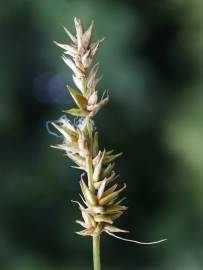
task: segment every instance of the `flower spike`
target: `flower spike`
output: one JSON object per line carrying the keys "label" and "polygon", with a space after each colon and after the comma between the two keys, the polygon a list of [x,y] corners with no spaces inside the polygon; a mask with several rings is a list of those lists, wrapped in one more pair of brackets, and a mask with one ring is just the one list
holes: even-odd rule
{"label": "flower spike", "polygon": [[[76,220],[76,223],[82,226],[83,230],[76,233],[82,236],[89,236],[93,237],[94,256],[96,269],[100,269],[98,249],[100,236],[103,232],[111,236],[124,241],[147,245],[157,244],[167,240],[165,239],[154,242],[141,242],[118,236],[117,233],[128,233],[128,231],[117,227],[114,223],[129,208],[121,203],[126,199],[119,196],[127,188],[126,183],[121,187],[116,181],[119,175],[114,171],[115,161],[122,153],[115,154],[113,150],[100,149],[98,132],[95,127],[94,118],[109,101],[109,95],[107,90],[100,96],[97,86],[102,77],[98,77],[99,63],[92,65],[95,57],[104,38],[92,43],[94,22],[92,21],[87,30],[85,31],[79,18],[74,18],[76,32],[74,36],[70,31],[63,26],[64,30],[73,44],[66,44],[53,41],[57,46],[64,50],[64,54],[62,54],[62,58],[66,65],[71,69],[73,73],[72,77],[76,87],[76,89],[68,84],[67,88],[76,106],[63,112],[78,117],[72,122],[64,115],[57,120],[47,122],[47,128],[50,133],[60,138],[62,143],[51,147],[64,151],[66,156],[72,160],[74,164],[74,168],[84,171],[79,182],[82,195],[79,195],[82,202],[72,201],[78,205],[82,216],[82,220]],[[55,133],[50,128],[51,124],[56,131]]]}

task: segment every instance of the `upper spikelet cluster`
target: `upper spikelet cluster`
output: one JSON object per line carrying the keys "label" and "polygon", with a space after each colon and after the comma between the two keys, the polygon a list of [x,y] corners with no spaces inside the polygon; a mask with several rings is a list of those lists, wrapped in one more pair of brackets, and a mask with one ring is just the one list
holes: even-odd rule
{"label": "upper spikelet cluster", "polygon": [[76,37],[74,36],[64,27],[65,30],[72,42],[72,45],[62,44],[55,41],[55,44],[65,50],[63,54],[69,55],[69,58],[62,54],[62,58],[66,64],[70,67],[73,72],[73,79],[79,91],[76,90],[69,86],[68,85],[68,89],[76,104],[78,108],[73,108],[66,111],[68,113],[75,116],[84,117],[88,116],[91,117],[95,116],[98,111],[108,102],[109,97],[107,91],[104,92],[99,102],[98,97],[98,93],[96,87],[101,78],[96,78],[99,66],[98,64],[94,65],[89,72],[87,70],[91,65],[100,45],[104,39],[99,40],[92,44],[92,39],[93,21],[85,33],[79,19],[75,18]]}
{"label": "upper spikelet cluster", "polygon": [[[82,193],[81,198],[84,205],[76,201],[82,214],[83,221],[75,221],[85,228],[78,233],[84,236],[89,235],[91,236],[99,234],[104,231],[108,233],[123,232],[127,232],[112,225],[114,222],[128,207],[122,205],[118,198],[119,194],[124,190],[126,186],[119,188],[117,183],[112,183],[118,178],[114,170],[114,160],[121,154],[114,154],[113,151],[100,150],[98,139],[98,132],[95,131],[94,124],[92,119],[103,106],[108,102],[109,98],[108,93],[105,91],[99,101],[98,94],[96,87],[101,78],[97,78],[97,74],[99,66],[98,63],[91,68],[90,67],[103,39],[92,44],[92,39],[93,21],[90,25],[88,29],[84,31],[79,19],[75,18],[76,37],[74,36],[65,28],[64,28],[72,43],[71,45],[63,44],[56,42],[54,43],[65,50],[62,58],[66,64],[70,67],[73,72],[73,80],[78,89],[77,90],[68,85],[69,92],[75,102],[77,107],[64,111],[74,116],[80,117],[79,123],[72,124],[70,120],[63,116],[58,120],[51,123],[55,128],[63,137],[63,142],[54,147],[65,151],[66,155],[76,164],[76,168],[83,170],[85,172],[81,175],[80,184]],[[87,181],[85,181],[85,173],[87,177]],[[68,59],[65,55],[69,55]]]}

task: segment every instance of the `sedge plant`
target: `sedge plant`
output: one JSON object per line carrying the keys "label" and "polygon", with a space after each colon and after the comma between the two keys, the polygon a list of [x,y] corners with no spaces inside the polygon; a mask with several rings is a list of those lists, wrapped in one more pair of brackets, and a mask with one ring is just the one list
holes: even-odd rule
{"label": "sedge plant", "polygon": [[109,101],[109,95],[107,91],[104,91],[100,98],[97,90],[97,86],[102,77],[97,78],[99,64],[92,65],[96,54],[104,38],[93,43],[92,39],[93,25],[93,21],[85,32],[79,18],[74,18],[76,33],[76,37],[72,34],[64,27],[66,33],[71,41],[71,45],[55,42],[55,44],[64,50],[62,58],[65,63],[73,72],[73,79],[76,89],[68,84],[67,88],[75,103],[75,107],[63,112],[76,118],[72,121],[64,115],[57,120],[48,123],[48,130],[53,134],[49,127],[50,123],[62,137],[62,143],[52,147],[65,151],[65,155],[75,163],[73,167],[82,171],[79,182],[81,191],[80,197],[80,201],[71,201],[77,204],[81,213],[82,219],[75,221],[84,228],[76,234],[83,236],[87,236],[92,237],[93,245],[93,260],[94,270],[101,270],[100,257],[100,239],[103,232],[119,239],[140,244],[155,244],[166,240],[165,239],[154,242],[141,242],[125,238],[119,236],[118,233],[127,233],[129,232],[114,225],[115,221],[127,210],[127,206],[123,205],[124,198],[120,197],[124,189],[126,189],[126,184],[120,187],[116,181],[118,177],[114,169],[115,165],[115,161],[122,153],[115,154],[113,150],[100,149],[99,144],[99,138],[95,126],[94,118]]}

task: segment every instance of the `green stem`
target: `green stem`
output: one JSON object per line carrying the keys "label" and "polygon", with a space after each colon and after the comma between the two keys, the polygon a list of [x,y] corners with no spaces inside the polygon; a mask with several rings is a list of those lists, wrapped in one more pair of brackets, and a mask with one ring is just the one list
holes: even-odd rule
{"label": "green stem", "polygon": [[[93,168],[92,157],[93,141],[92,130],[91,126],[90,119],[89,117],[86,117],[87,124],[87,128],[89,140],[89,150],[90,152],[88,157],[87,158],[87,167],[88,181],[88,185],[90,189],[94,194],[95,190],[93,183]],[[94,270],[101,270],[100,261],[100,235],[99,235],[91,237],[93,238],[93,258]]]}
{"label": "green stem", "polygon": [[94,192],[93,177],[93,172],[92,155],[92,131],[89,117],[86,117],[87,128],[89,140],[89,154],[86,158],[87,166],[88,184],[89,187],[92,192]]}
{"label": "green stem", "polygon": [[88,116],[86,117],[87,129],[89,137],[90,143],[89,142],[91,149],[92,147],[92,130],[90,120],[90,119]]}
{"label": "green stem", "polygon": [[101,270],[100,257],[100,235],[96,236],[91,237],[93,238],[93,258],[94,266],[94,270]]}
{"label": "green stem", "polygon": [[94,192],[93,178],[93,174],[92,161],[92,156],[90,155],[86,158],[87,162],[86,160],[87,164],[87,169],[88,181],[88,185],[91,191]]}
{"label": "green stem", "polygon": [[86,88],[87,90],[86,84],[87,82],[85,81],[87,81],[85,77],[83,77],[82,80],[82,91],[83,97],[86,93]]}

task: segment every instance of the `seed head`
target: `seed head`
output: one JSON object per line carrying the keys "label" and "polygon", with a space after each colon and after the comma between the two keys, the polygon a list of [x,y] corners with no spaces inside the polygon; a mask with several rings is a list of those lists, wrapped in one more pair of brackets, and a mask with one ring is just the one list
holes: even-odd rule
{"label": "seed head", "polygon": [[[114,226],[114,222],[127,210],[126,206],[121,204],[125,198],[118,199],[120,195],[126,187],[125,183],[122,188],[115,182],[118,177],[114,170],[115,161],[121,154],[114,154],[113,150],[108,151],[104,149],[100,150],[98,135],[92,118],[108,103],[109,99],[108,91],[104,91],[101,97],[99,97],[97,86],[102,77],[97,77],[98,74],[99,64],[95,64],[92,68],[90,68],[104,38],[92,43],[92,38],[94,22],[91,23],[85,32],[79,18],[74,19],[76,32],[75,36],[64,27],[65,31],[73,44],[66,44],[55,42],[54,43],[65,51],[62,58],[65,63],[73,72],[73,80],[77,89],[71,86],[67,86],[68,91],[75,103],[76,107],[63,111],[78,118],[74,124],[65,116],[60,117],[57,121],[48,122],[48,129],[50,133],[62,137],[62,143],[53,147],[65,151],[66,155],[75,163],[74,167],[84,171],[79,181],[82,195],[80,195],[82,202],[72,201],[78,205],[82,215],[82,220],[76,220],[76,223],[80,224],[84,229],[77,234],[84,236],[94,236],[105,232],[112,236],[128,241],[136,241],[118,237],[115,233],[126,233],[127,231]],[[49,128],[50,122],[57,132],[56,134]]]}

